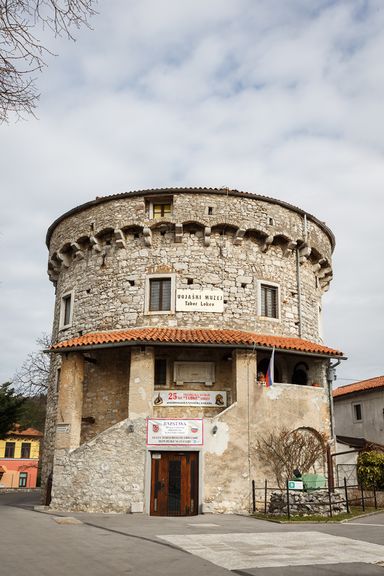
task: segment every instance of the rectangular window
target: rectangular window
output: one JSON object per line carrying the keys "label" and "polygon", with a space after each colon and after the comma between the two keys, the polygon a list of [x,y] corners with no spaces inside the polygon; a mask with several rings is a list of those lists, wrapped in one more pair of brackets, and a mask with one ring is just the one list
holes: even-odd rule
{"label": "rectangular window", "polygon": [[26,487],[27,485],[28,473],[24,472],[20,472],[19,477],[19,487]]}
{"label": "rectangular window", "polygon": [[171,284],[172,286],[171,278],[151,278],[149,282],[150,291],[149,298],[149,311],[171,311]]}
{"label": "rectangular window", "polygon": [[260,315],[263,316],[273,318],[279,318],[278,307],[278,287],[273,285],[265,284],[260,284]]}
{"label": "rectangular window", "polygon": [[353,414],[355,422],[362,421],[362,408],[361,404],[354,404],[353,407]]}
{"label": "rectangular window", "polygon": [[71,326],[72,322],[73,308],[73,292],[69,292],[64,294],[61,300],[60,319],[60,329],[66,328]]}
{"label": "rectangular window", "polygon": [[172,208],[171,203],[154,203],[153,206],[153,218],[156,219],[162,218],[164,217],[171,216]]}
{"label": "rectangular window", "polygon": [[21,458],[26,458],[26,459],[30,458],[31,444],[29,443],[22,443],[21,446]]}
{"label": "rectangular window", "polygon": [[15,450],[15,442],[6,442],[5,449],[5,458],[14,458]]}
{"label": "rectangular window", "polygon": [[157,358],[155,360],[154,381],[154,385],[157,386],[166,386],[167,382],[167,359]]}

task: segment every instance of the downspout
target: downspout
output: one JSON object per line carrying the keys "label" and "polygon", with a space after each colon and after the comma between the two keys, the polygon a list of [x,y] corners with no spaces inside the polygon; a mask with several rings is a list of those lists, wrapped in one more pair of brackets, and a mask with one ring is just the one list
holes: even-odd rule
{"label": "downspout", "polygon": [[333,405],[332,386],[333,382],[336,378],[336,368],[341,362],[340,358],[333,364],[329,360],[326,377],[327,377],[328,395],[330,414],[330,425],[331,439],[327,446],[327,457],[328,479],[328,486],[330,491],[334,492],[334,475],[333,462],[331,452],[331,442],[333,442],[335,430],[334,429],[334,414]]}
{"label": "downspout", "polygon": [[296,248],[296,268],[297,290],[297,294],[298,316],[298,335],[300,339],[302,336],[302,322],[301,299],[301,282],[300,267],[300,263],[299,248]]}

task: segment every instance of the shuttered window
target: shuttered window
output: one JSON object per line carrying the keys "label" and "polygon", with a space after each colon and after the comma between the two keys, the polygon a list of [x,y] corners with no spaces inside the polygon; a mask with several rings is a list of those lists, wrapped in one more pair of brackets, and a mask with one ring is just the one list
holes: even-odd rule
{"label": "shuttered window", "polygon": [[261,284],[261,289],[260,293],[261,301],[260,311],[262,316],[274,318],[278,318],[278,287],[265,284]]}
{"label": "shuttered window", "polygon": [[150,281],[150,294],[149,311],[166,311],[171,310],[171,278],[151,278]]}

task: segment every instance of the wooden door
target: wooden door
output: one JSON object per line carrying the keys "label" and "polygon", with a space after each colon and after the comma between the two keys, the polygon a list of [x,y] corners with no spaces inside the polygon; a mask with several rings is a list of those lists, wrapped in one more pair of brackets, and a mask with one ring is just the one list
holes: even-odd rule
{"label": "wooden door", "polygon": [[151,452],[151,497],[150,514],[162,516],[179,516],[196,515],[198,512],[198,452]]}

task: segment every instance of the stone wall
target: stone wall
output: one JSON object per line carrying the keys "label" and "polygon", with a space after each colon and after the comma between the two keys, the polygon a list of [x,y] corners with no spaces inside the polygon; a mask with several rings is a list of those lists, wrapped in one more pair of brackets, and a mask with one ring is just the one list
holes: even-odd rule
{"label": "stone wall", "polygon": [[[336,491],[330,494],[325,490],[315,490],[310,492],[291,491],[289,494],[289,506],[291,515],[305,516],[314,515],[330,516],[332,510],[332,515],[336,515],[348,512],[347,511],[344,495]],[[287,515],[288,511],[287,500],[287,493],[273,492],[271,495],[268,512],[277,516],[282,515]]]}
{"label": "stone wall", "polygon": [[[296,250],[299,250],[301,283],[302,337],[315,341],[320,341],[318,315],[322,292],[329,283],[331,272],[331,244],[328,234],[315,222],[308,219],[308,233],[304,233],[303,216],[294,210],[266,200],[220,195],[182,193],[173,195],[173,215],[165,221],[149,220],[144,195],[112,200],[78,212],[63,219],[54,229],[50,241],[50,275],[57,284],[54,330],[55,339],[63,340],[83,332],[118,329],[137,326],[228,327],[289,336],[299,336],[299,328]],[[221,288],[224,292],[224,312],[219,314],[178,312],[171,314],[145,314],[145,279],[151,273],[176,274],[176,288]],[[280,316],[278,320],[262,317],[258,312],[258,281],[274,282],[280,286]],[[74,289],[74,312],[72,326],[65,330],[59,330],[61,295]],[[206,215],[209,207],[214,214]]]}
{"label": "stone wall", "polygon": [[144,470],[146,453],[145,438],[145,419],[133,421],[123,420],[75,450],[57,450],[55,454],[55,472],[53,482],[51,508],[55,510],[64,510],[98,512],[132,512],[132,505],[136,511],[143,511],[144,493]]}

